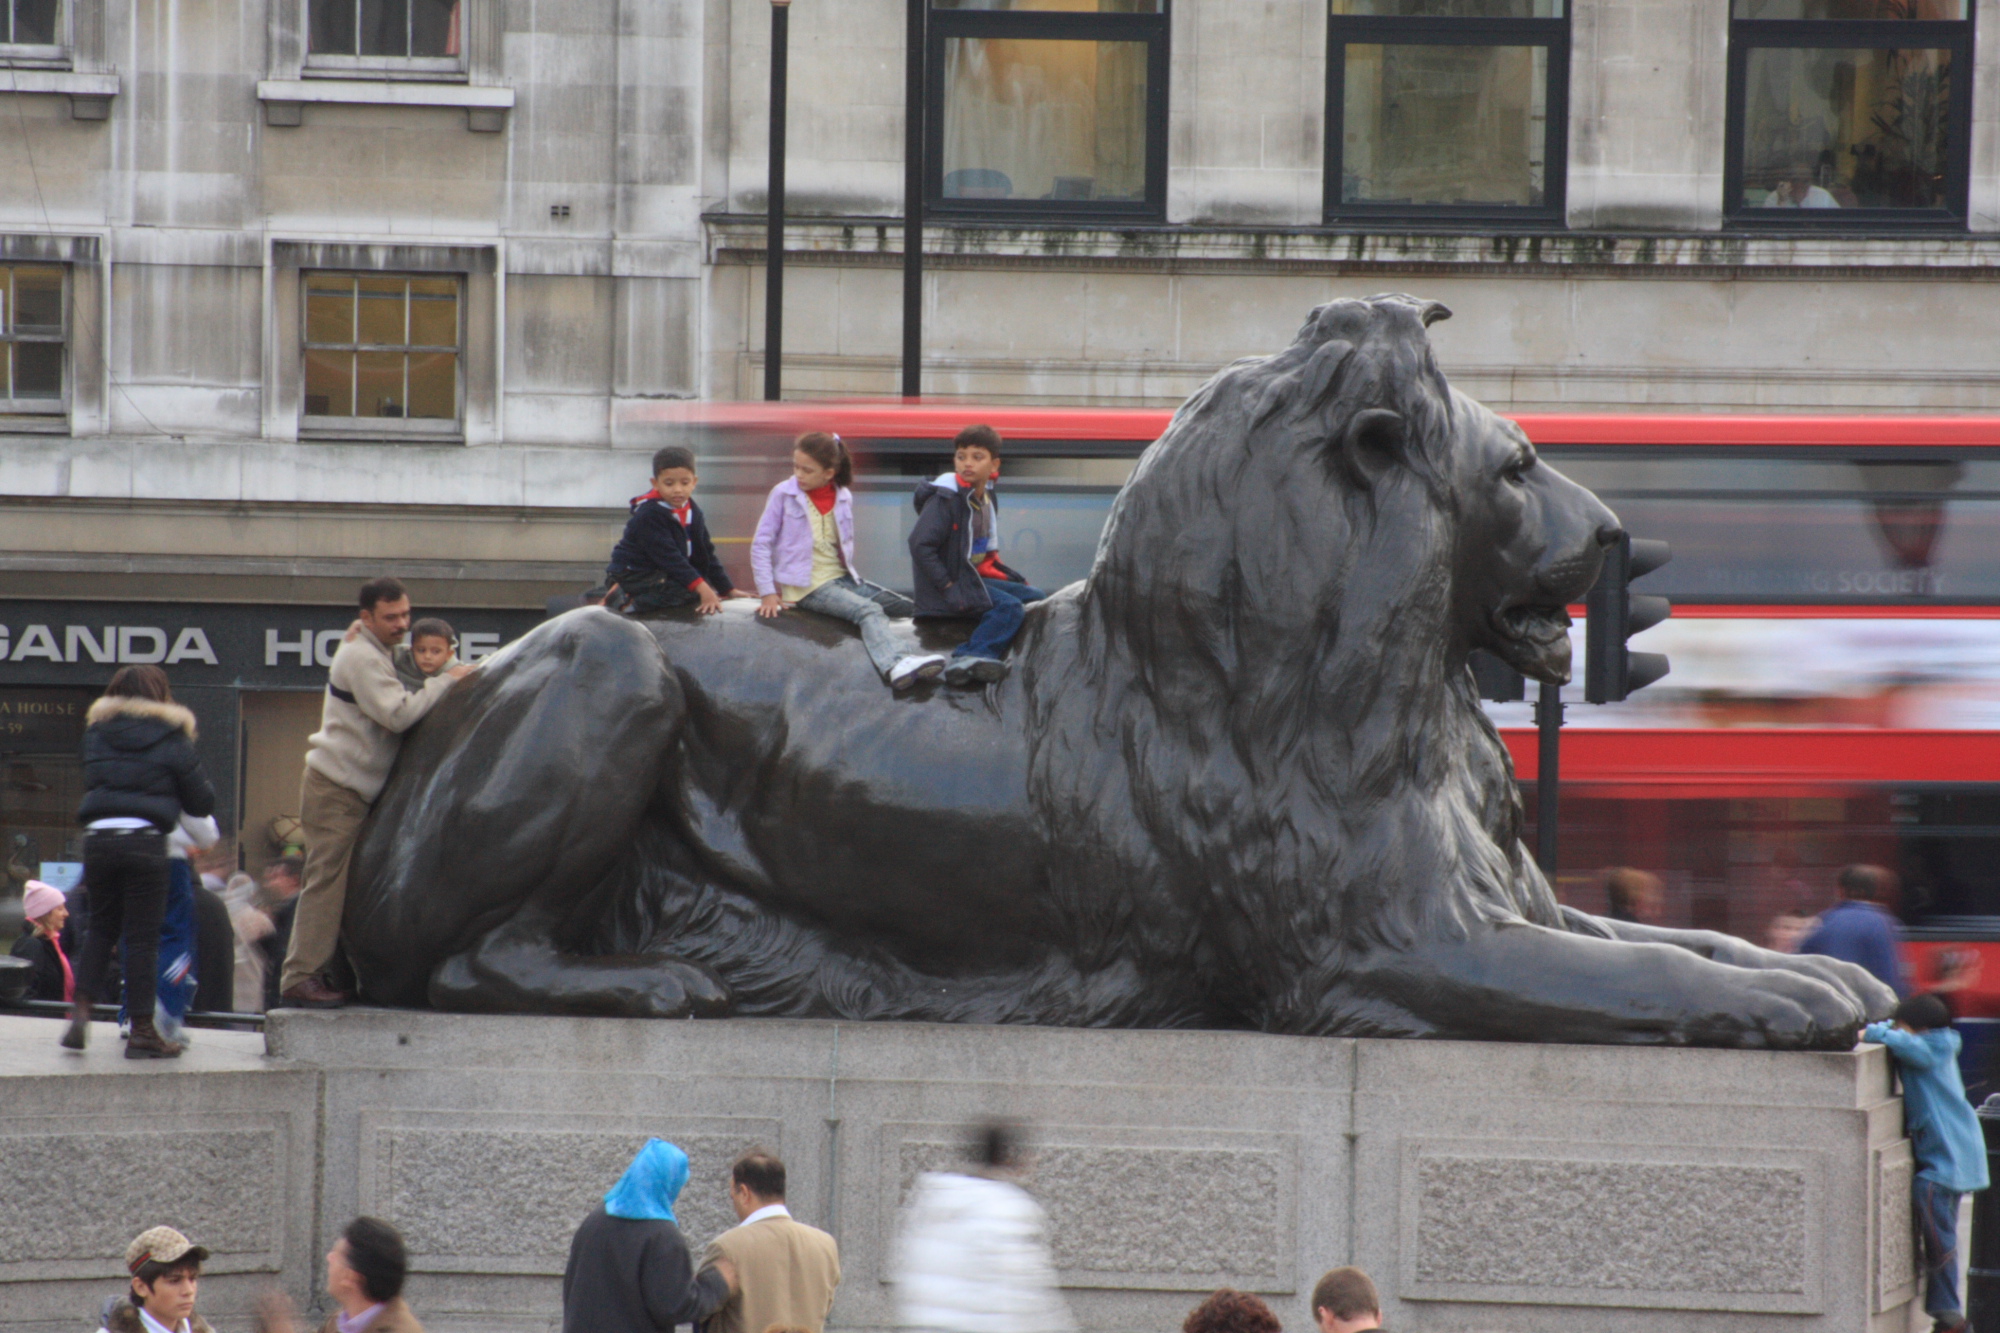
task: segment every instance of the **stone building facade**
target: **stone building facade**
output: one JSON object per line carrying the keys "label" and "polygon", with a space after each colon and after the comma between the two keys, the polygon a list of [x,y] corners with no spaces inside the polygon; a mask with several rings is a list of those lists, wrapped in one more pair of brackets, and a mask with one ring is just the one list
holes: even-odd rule
{"label": "stone building facade", "polygon": [[[761,387],[769,0],[250,0],[0,0],[0,602],[118,606],[117,623],[146,624],[132,604],[320,606],[332,627],[361,577],[395,568],[428,607],[519,611],[592,582],[644,471],[663,400],[754,398]],[[993,403],[1173,404],[1227,360],[1280,347],[1315,302],[1397,288],[1444,300],[1458,315],[1433,333],[1454,381],[1503,409],[1994,410],[2000,407],[2000,0],[929,0],[925,392]],[[798,0],[791,7],[786,396],[882,395],[898,386],[907,0]],[[0,685],[56,686],[39,659],[8,660]]]}

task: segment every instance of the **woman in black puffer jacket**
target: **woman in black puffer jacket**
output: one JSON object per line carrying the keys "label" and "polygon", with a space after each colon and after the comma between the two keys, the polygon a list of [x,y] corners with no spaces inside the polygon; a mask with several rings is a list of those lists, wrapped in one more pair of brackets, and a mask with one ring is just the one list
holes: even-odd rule
{"label": "woman in black puffer jacket", "polygon": [[85,791],[78,818],[85,825],[84,874],[90,918],[76,989],[76,1003],[61,1045],[78,1051],[86,1047],[91,1002],[117,945],[124,941],[125,1006],[131,1019],[126,1058],[172,1058],[183,1048],[161,1037],[154,1024],[157,955],[169,880],[167,835],[183,813],[198,818],[212,814],[216,799],[194,748],[196,729],[193,713],[172,701],[166,674],[152,665],[122,667],[89,710],[83,745]]}

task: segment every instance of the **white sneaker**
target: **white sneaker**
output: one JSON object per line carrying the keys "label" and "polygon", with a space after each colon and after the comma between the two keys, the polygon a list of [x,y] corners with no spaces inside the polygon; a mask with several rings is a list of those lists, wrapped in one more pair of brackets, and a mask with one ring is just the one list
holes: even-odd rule
{"label": "white sneaker", "polygon": [[947,660],[943,655],[909,655],[898,660],[893,666],[889,674],[889,685],[898,693],[911,688],[921,681],[933,680],[943,673]]}

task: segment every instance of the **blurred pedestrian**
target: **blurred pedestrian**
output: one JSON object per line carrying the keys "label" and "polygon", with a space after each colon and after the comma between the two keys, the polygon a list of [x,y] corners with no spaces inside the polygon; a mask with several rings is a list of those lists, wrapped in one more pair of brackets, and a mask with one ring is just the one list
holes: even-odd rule
{"label": "blurred pedestrian", "polygon": [[320,1333],[423,1333],[423,1328],[401,1296],[407,1274],[408,1258],[404,1240],[394,1227],[376,1218],[361,1216],[350,1221],[326,1257],[326,1290],[341,1310],[322,1325]]}
{"label": "blurred pedestrian", "polygon": [[1215,1292],[1189,1313],[1182,1326],[1182,1333],[1282,1333],[1280,1322],[1268,1304],[1256,1296],[1229,1287]]}
{"label": "blurred pedestrian", "polygon": [[944,1333],[1066,1333],[1075,1325],[1061,1297],[1045,1239],[1046,1219],[1040,1207],[1016,1182],[1024,1163],[1016,1129],[995,1121],[977,1129],[972,1146],[973,1169],[967,1173],[933,1172],[919,1176],[903,1212],[890,1264],[897,1302],[896,1325]]}
{"label": "blurred pedestrian", "polygon": [[1910,994],[1899,957],[1897,925],[1884,904],[1894,896],[1898,882],[1891,871],[1879,866],[1856,864],[1840,870],[1837,880],[1842,900],[1821,914],[1818,925],[1800,944],[1799,953],[1830,956],[1861,966],[1896,991],[1899,997]]}
{"label": "blurred pedestrian", "polygon": [[[169,882],[160,935],[154,1021],[167,1040],[186,1044],[184,1017],[191,1008],[199,983],[198,968],[199,945],[195,874],[188,853],[217,844],[220,832],[213,816],[199,819],[183,814],[167,838]],[[120,1025],[129,1024],[129,1013],[121,1010]]]}
{"label": "blurred pedestrian", "polygon": [[689,1175],[688,1157],[678,1146],[653,1137],[640,1150],[624,1174],[574,1234],[563,1281],[563,1333],[667,1333],[678,1325],[699,1324],[720,1308],[738,1286],[734,1264],[724,1257],[697,1273],[686,1241],[679,1229],[672,1209]]}
{"label": "blurred pedestrian", "polygon": [[1605,872],[1607,915],[1610,919],[1629,923],[1659,925],[1664,919],[1664,888],[1659,876],[1629,867],[1614,867]]}
{"label": "blurred pedestrian", "polygon": [[1815,926],[1816,922],[1811,916],[1793,912],[1779,912],[1767,925],[1765,943],[1767,947],[1777,952],[1789,954],[1798,954],[1802,942]]}
{"label": "blurred pedestrian", "polygon": [[1891,1051],[1903,1084],[1904,1124],[1917,1166],[1912,1192],[1925,1280],[1924,1307],[1934,1320],[1934,1333],[1965,1328],[1966,1321],[1957,1291],[1957,1221],[1961,1195],[1988,1189],[1990,1178],[1984,1139],[1976,1114],[1966,1096],[1958,1066],[1961,1038],[1951,1027],[1948,1010],[1935,995],[1917,995],[1901,1002],[1890,1020],[1865,1027],[1862,1040],[1882,1044]]}
{"label": "blurred pedestrian", "polygon": [[822,1333],[841,1275],[837,1244],[828,1233],[794,1220],[785,1202],[786,1172],[781,1158],[755,1148],[732,1163],[730,1199],[740,1223],[711,1242],[702,1260],[706,1267],[723,1258],[735,1265],[737,1290],[706,1322],[707,1333],[761,1333],[775,1325]]}
{"label": "blurred pedestrian", "polygon": [[264,957],[260,942],[274,930],[270,918],[259,904],[259,884],[249,873],[237,872],[228,877],[222,897],[228,912],[234,940],[233,954],[234,962],[232,1009],[242,1013],[261,1012],[264,1008]]}
{"label": "blurred pedestrian", "polygon": [[28,960],[32,966],[27,999],[72,1002],[75,994],[74,970],[63,944],[63,928],[70,916],[62,892],[41,880],[28,880],[23,892],[23,912],[28,929],[14,942],[11,955]]}
{"label": "blurred pedestrian", "polygon": [[1361,1268],[1348,1266],[1333,1269],[1322,1276],[1313,1289],[1312,1301],[1315,1324],[1321,1333],[1360,1333],[1381,1328],[1380,1298],[1374,1283]]}
{"label": "blurred pedestrian", "polygon": [[234,930],[229,910],[219,891],[208,886],[205,875],[193,884],[196,947],[195,952],[196,987],[192,1003],[193,1010],[208,1012],[228,1011],[234,1008]]}
{"label": "blurred pedestrian", "polygon": [[128,1298],[114,1302],[106,1312],[100,1333],[213,1333],[209,1325],[194,1312],[201,1265],[209,1256],[209,1250],[191,1243],[184,1235],[170,1227],[156,1226],[142,1233],[127,1246],[124,1258],[130,1281]]}
{"label": "blurred pedestrian", "polygon": [[260,1008],[267,1011],[279,1007],[283,964],[288,951],[303,877],[303,858],[287,855],[269,863],[265,869],[260,902],[271,928],[260,938],[259,947],[263,978],[263,998]]}
{"label": "blurred pedestrian", "polygon": [[166,836],[184,814],[199,819],[213,814],[216,799],[194,748],[196,725],[192,712],[172,700],[167,675],[154,665],[122,666],[87,712],[83,747],[85,792],[78,819],[85,824],[84,877],[90,889],[90,919],[70,1022],[60,1041],[65,1048],[83,1050],[88,1040],[90,1007],[116,946],[124,945],[124,998],[132,1020],[125,1053],[128,1058],[174,1058],[181,1053],[180,1045],[161,1036],[154,1022],[159,940],[169,881]]}
{"label": "blurred pedestrian", "polygon": [[[321,1326],[318,1333],[423,1333],[423,1328],[401,1296],[408,1272],[407,1247],[399,1232],[389,1223],[362,1215],[350,1221],[325,1257],[327,1294],[339,1308]],[[288,1299],[280,1291],[268,1291],[257,1303],[254,1326],[256,1333],[299,1333],[296,1317]]]}

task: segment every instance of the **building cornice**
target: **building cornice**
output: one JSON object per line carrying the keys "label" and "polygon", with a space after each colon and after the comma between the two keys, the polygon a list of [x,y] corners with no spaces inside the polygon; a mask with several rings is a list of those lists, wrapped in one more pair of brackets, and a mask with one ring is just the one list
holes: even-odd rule
{"label": "building cornice", "polygon": [[[1369,272],[1483,274],[1533,273],[1674,278],[1777,278],[1782,279],[2000,277],[2000,236],[1966,234],[1852,235],[1735,232],[1667,233],[1544,231],[1487,232],[1100,224],[1025,225],[954,220],[925,224],[926,264],[942,268],[1079,268],[1166,272]],[[888,266],[901,263],[901,220],[887,217],[830,217],[787,220],[786,257],[810,265]],[[765,221],[761,214],[705,214],[707,260],[714,264],[756,264],[765,258]]]}

